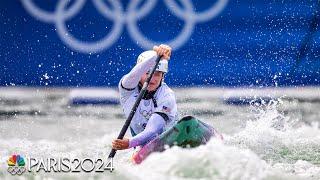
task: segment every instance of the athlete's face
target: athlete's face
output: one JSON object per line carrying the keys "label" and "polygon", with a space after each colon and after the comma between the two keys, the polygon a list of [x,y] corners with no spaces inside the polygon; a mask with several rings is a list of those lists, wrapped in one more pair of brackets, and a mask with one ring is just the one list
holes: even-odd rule
{"label": "athlete's face", "polygon": [[[152,91],[156,90],[156,89],[160,84],[163,76],[163,72],[157,71],[156,70],[152,77],[148,87],[147,89],[148,91]],[[145,73],[141,78],[140,82],[143,84],[147,79],[148,75],[148,73]]]}

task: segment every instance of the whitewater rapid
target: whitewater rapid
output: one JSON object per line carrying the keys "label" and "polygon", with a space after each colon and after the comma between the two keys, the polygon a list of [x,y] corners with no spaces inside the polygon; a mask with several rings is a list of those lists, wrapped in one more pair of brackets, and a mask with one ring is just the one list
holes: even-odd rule
{"label": "whitewater rapid", "polygon": [[[118,151],[114,161],[115,171],[100,173],[26,173],[18,179],[41,179],[45,178],[62,179],[174,179],[312,179],[320,179],[320,97],[319,88],[291,89],[240,90],[212,88],[189,88],[184,89],[175,89],[181,117],[190,114],[212,125],[224,135],[224,143],[211,138],[208,144],[192,149],[185,149],[174,147],[161,153],[153,153],[140,165],[133,165],[130,160],[133,150]],[[6,170],[8,166],[6,162],[11,154],[20,154],[24,156],[41,157],[68,157],[83,158],[88,157],[95,158],[107,157],[111,148],[110,143],[117,135],[124,121],[121,106],[70,106],[68,98],[69,89],[2,88],[0,94],[0,178],[14,178]],[[255,104],[246,106],[228,105],[225,101],[231,94],[235,96],[268,94],[275,100],[259,105]]]}

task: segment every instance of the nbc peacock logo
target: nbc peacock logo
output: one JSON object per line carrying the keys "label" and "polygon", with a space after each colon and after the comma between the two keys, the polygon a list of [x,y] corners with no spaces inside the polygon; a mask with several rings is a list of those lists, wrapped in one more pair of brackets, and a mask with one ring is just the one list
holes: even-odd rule
{"label": "nbc peacock logo", "polygon": [[13,175],[19,175],[23,174],[26,170],[25,165],[25,161],[23,157],[19,155],[12,155],[12,157],[11,155],[7,161],[8,167],[8,172]]}

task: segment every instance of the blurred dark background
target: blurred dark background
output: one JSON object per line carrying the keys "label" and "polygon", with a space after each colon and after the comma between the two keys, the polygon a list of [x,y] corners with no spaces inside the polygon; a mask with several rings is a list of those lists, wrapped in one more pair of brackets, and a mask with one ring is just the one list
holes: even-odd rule
{"label": "blurred dark background", "polygon": [[[139,54],[152,46],[140,41],[135,33],[130,31],[129,24],[136,25],[144,38],[151,40],[153,44],[160,43],[165,43],[181,35],[186,35],[179,45],[175,45],[166,80],[169,85],[178,87],[191,86],[226,86],[230,87],[245,86],[307,86],[320,85],[320,33],[319,29],[320,17],[320,3],[316,0],[251,1],[247,0],[238,1],[234,0],[206,1],[187,0],[145,1],[118,1],[50,0],[1,0],[0,5],[0,86],[116,86],[121,77],[133,67]],[[98,46],[99,42],[113,31],[114,35],[105,41],[105,45]],[[60,31],[62,26],[66,28],[67,32]],[[151,8],[143,13],[149,3]],[[73,38],[71,42],[63,36]],[[139,17],[134,15],[141,13]],[[134,10],[130,11],[131,5]],[[89,46],[80,46],[84,44]]]}

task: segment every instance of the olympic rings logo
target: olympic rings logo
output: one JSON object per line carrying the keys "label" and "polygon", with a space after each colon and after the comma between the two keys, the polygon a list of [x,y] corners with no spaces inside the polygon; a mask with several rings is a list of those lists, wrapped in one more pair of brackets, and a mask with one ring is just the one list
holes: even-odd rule
{"label": "olympic rings logo", "polygon": [[147,119],[149,119],[151,117],[152,113],[152,112],[150,109],[149,111],[145,110],[139,109],[140,114]]}
{"label": "olympic rings logo", "polygon": [[[153,45],[158,43],[147,38],[143,35],[137,26],[137,21],[147,16],[154,8],[158,0],[148,0],[138,9],[137,9],[142,0],[131,0],[126,11],[124,11],[122,5],[119,0],[107,0],[112,7],[107,6],[102,0],[92,0],[93,4],[99,13],[101,13],[104,17],[113,22],[113,28],[105,37],[95,42],[86,42],[75,38],[67,29],[65,22],[75,16],[83,7],[86,1],[87,0],[77,0],[69,6],[70,0],[59,0],[54,12],[50,12],[43,10],[36,6],[32,0],[21,0],[24,7],[30,14],[39,20],[48,23],[54,24],[57,30],[57,32],[61,40],[70,48],[76,51],[84,53],[96,53],[107,49],[113,45],[119,38],[123,30],[124,25],[127,25],[128,31],[131,38],[144,49],[150,49]],[[169,45],[174,49],[178,49],[185,44],[193,33],[196,23],[205,22],[217,16],[225,7],[229,0],[217,0],[217,2],[208,9],[202,12],[195,12],[191,0],[180,0],[183,7],[182,9],[175,0],[164,0],[166,7],[177,17],[185,22],[185,24],[179,35],[167,42],[161,42]]]}
{"label": "olympic rings logo", "polygon": [[14,175],[18,174],[16,175],[22,175],[26,170],[24,166],[11,166],[13,167],[8,167],[7,171],[11,174]]}

